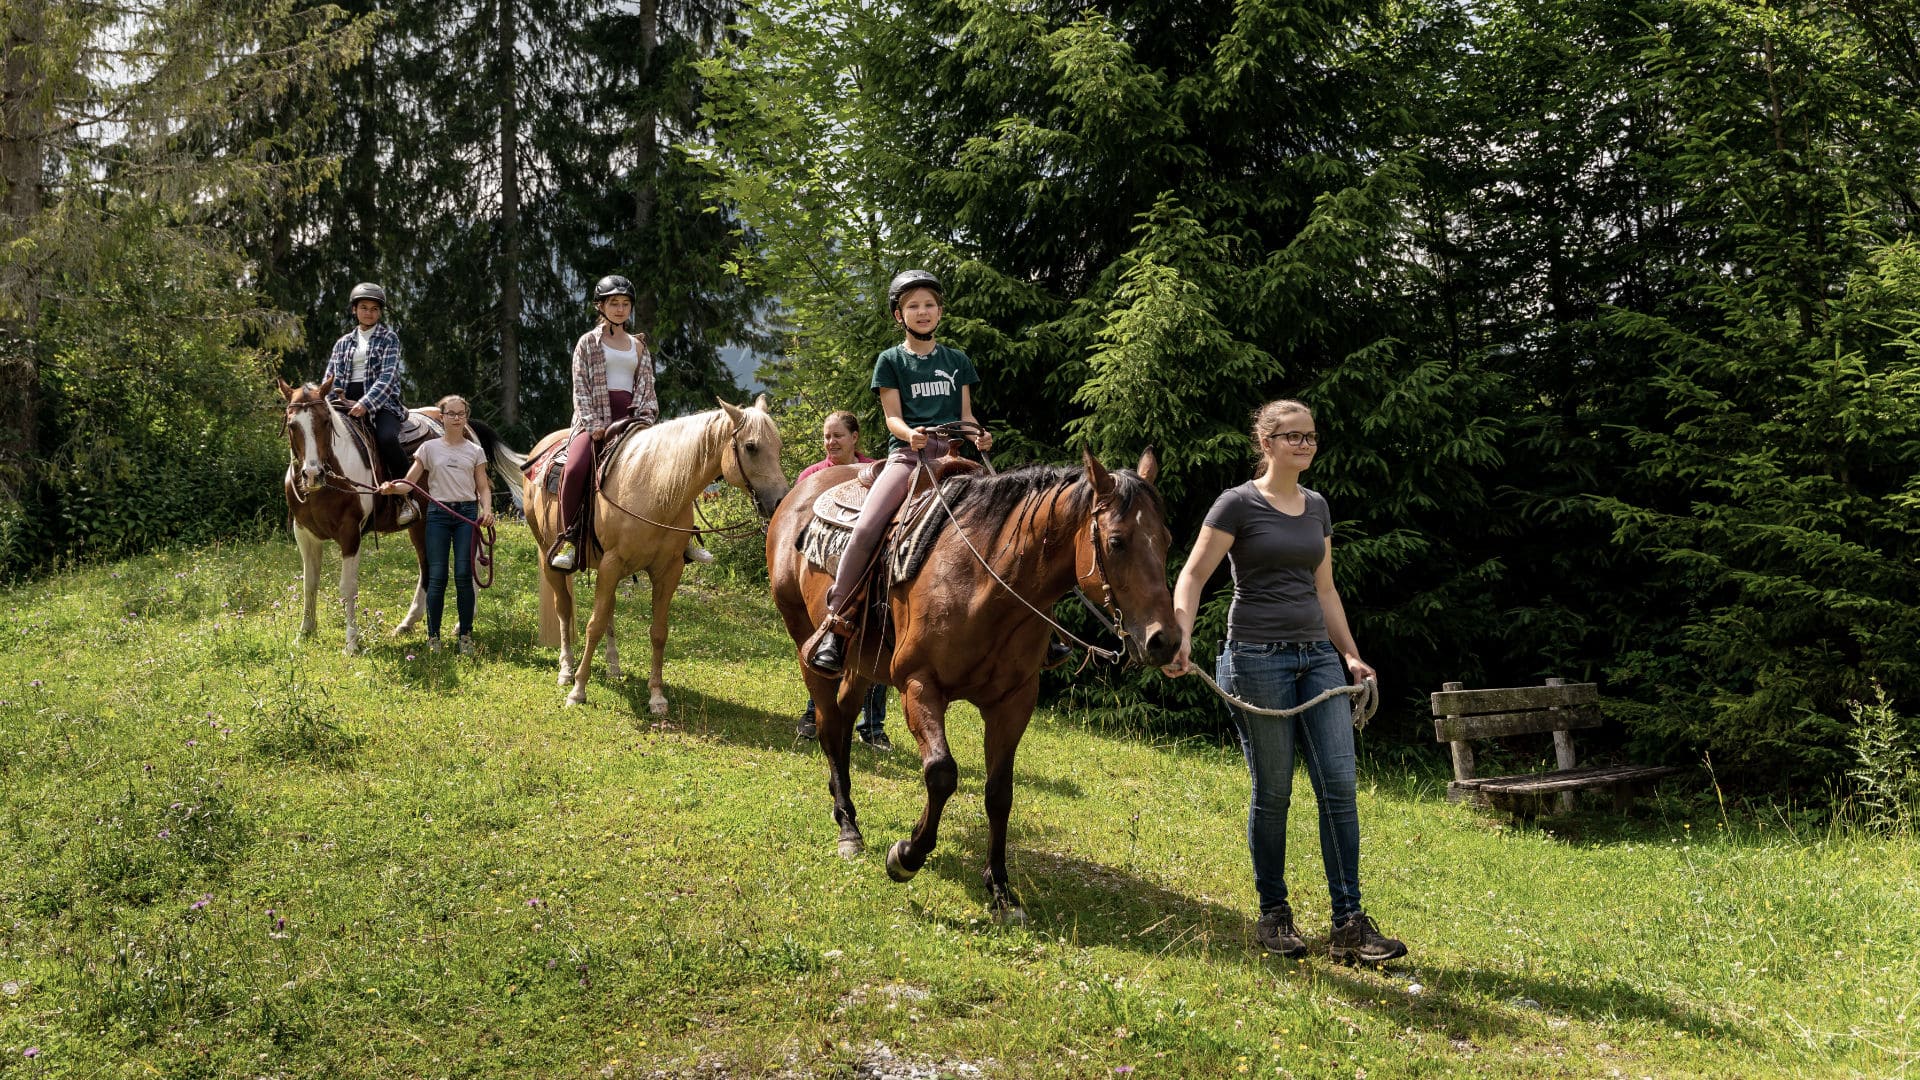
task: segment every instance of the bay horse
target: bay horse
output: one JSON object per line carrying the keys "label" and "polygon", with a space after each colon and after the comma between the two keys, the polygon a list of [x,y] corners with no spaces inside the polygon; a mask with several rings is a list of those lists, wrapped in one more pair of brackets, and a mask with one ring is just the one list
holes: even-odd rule
{"label": "bay horse", "polygon": [[[662,673],[671,599],[681,579],[696,497],[718,478],[748,493],[761,520],[771,516],[789,487],[781,465],[781,439],[763,394],[747,409],[721,401],[718,409],[678,418],[630,435],[616,447],[604,483],[592,496],[594,528],[578,545],[580,568],[597,572],[586,643],[576,662],[572,575],[553,570],[546,559],[560,532],[560,497],[535,482],[528,497],[526,519],[541,553],[541,645],[560,645],[558,685],[574,684],[565,703],[584,704],[593,651],[604,636],[609,676],[621,678],[613,626],[617,585],[628,576],[645,570],[651,586],[649,709],[656,716],[668,712]],[[542,438],[528,458],[543,468],[548,451],[571,436],[565,429]]]}
{"label": "bay horse", "polygon": [[893,637],[888,642],[870,607],[859,636],[850,639],[842,678],[825,677],[805,665],[804,646],[823,616],[831,575],[811,565],[799,548],[819,494],[855,475],[856,465],[825,469],[794,489],[768,527],[767,554],[773,597],[800,655],[803,677],[817,708],[818,739],[829,762],[829,788],[842,857],[852,858],[865,848],[848,785],[852,721],[873,681],[901,689],[906,720],[919,749],[926,794],[924,809],[910,836],[893,844],[886,856],[886,872],[895,881],[911,880],[933,851],[944,806],[957,787],[958,770],[946,741],[945,712],[956,699],[974,702],[983,717],[990,849],[983,877],[995,918],[1023,921],[1026,916],[1007,880],[1005,836],[1012,803],[1015,752],[1037,701],[1039,677],[1053,626],[1040,615],[1076,587],[1101,598],[1124,638],[1129,659],[1158,666],[1171,660],[1180,640],[1166,571],[1171,539],[1157,489],[1158,459],[1148,450],[1133,471],[1110,471],[1084,452],[1082,467],[1030,466],[993,476],[959,476],[944,480],[931,514],[951,514],[918,572],[886,592]]}
{"label": "bay horse", "polygon": [[[324,545],[332,540],[343,553],[339,589],[346,625],[345,651],[349,656],[361,650],[357,620],[358,562],[363,535],[399,531],[388,498],[366,492],[374,481],[372,434],[351,431],[346,408],[328,400],[332,379],[297,387],[278,379],[278,390],[285,403],[285,430],[291,458],[282,485],[303,567],[303,619],[299,635],[304,641],[316,634],[316,599]],[[470,437],[477,441],[506,482],[516,507],[522,503],[521,471],[525,459],[504,445],[489,425],[470,420]],[[411,630],[425,613],[424,501],[415,496],[417,512],[411,524],[404,526],[413,544],[419,569],[411,607],[393,632],[396,636]],[[416,409],[412,412],[437,419],[437,410]],[[423,436],[405,445],[408,452],[425,440]]]}

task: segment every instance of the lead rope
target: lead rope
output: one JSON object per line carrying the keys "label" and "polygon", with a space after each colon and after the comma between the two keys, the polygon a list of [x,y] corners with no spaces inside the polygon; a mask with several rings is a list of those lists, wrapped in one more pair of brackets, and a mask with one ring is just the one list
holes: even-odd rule
{"label": "lead rope", "polygon": [[[1305,703],[1285,709],[1269,709],[1253,705],[1227,692],[1199,666],[1191,666],[1190,670],[1199,676],[1210,689],[1229,705],[1254,715],[1282,718],[1295,716],[1336,696],[1350,696],[1355,730],[1363,730],[1377,710],[1378,696],[1376,680],[1371,675],[1358,684],[1331,688]],[[1117,634],[1117,630],[1081,589],[1076,588],[1076,594],[1087,609],[1109,632]]]}

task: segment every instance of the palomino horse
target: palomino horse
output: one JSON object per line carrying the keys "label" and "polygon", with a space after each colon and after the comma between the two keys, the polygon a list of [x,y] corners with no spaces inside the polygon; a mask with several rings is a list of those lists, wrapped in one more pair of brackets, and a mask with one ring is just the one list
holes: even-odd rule
{"label": "palomino horse", "polygon": [[[339,588],[346,626],[345,653],[354,654],[361,648],[357,620],[358,565],[361,540],[366,532],[397,532],[392,509],[366,490],[374,483],[371,434],[359,435],[349,429],[346,410],[326,400],[333,383],[295,387],[280,379],[278,389],[285,402],[285,426],[291,458],[283,485],[303,566],[303,620],[299,636],[309,639],[316,631],[316,599],[324,544],[331,539],[339,545],[343,557]],[[525,460],[505,446],[486,424],[471,421],[471,435],[487,453],[496,471],[506,480],[516,506],[522,502],[520,469]],[[410,631],[425,613],[424,513],[419,513],[407,528],[420,566],[412,604],[394,634]],[[434,410],[413,410],[433,417]]]}
{"label": "palomino horse", "polygon": [[[1171,539],[1154,481],[1158,462],[1149,450],[1133,472],[1108,470],[1087,455],[1082,468],[1031,466],[995,476],[961,476],[946,480],[931,514],[952,515],[917,574],[887,592],[894,640],[888,643],[870,607],[860,634],[848,644],[846,673],[838,680],[801,668],[817,711],[819,741],[830,763],[829,786],[842,856],[851,858],[864,848],[849,789],[851,724],[872,681],[886,682],[902,690],[907,723],[918,744],[927,796],[924,811],[909,837],[894,843],[886,857],[887,873],[898,882],[914,877],[934,849],[944,805],[957,787],[958,771],[945,737],[945,712],[953,700],[971,700],[984,716],[985,800],[991,835],[985,883],[996,918],[1025,919],[1006,872],[1006,830],[1012,802],[1015,751],[1036,703],[1042,665],[1053,628],[1040,614],[1077,586],[1104,600],[1133,660],[1158,665],[1172,660],[1179,636],[1165,568]],[[853,466],[825,469],[796,488],[769,525],[767,554],[774,600],[795,643],[805,643],[821,619],[830,575],[810,565],[798,547],[818,495],[855,475]]]}
{"label": "palomino horse", "polygon": [[[649,710],[656,716],[667,712],[662,672],[671,600],[684,568],[683,556],[692,527],[694,501],[708,484],[719,478],[749,493],[761,518],[770,517],[789,486],[781,467],[781,440],[763,394],[746,410],[721,401],[719,409],[672,420],[627,437],[617,448],[604,484],[593,497],[593,534],[579,544],[580,567],[598,573],[585,647],[575,665],[574,602],[570,576],[547,567],[545,558],[560,532],[560,498],[536,482],[529,497],[526,518],[542,553],[540,593],[542,645],[560,645],[558,685],[574,684],[566,703],[585,702],[592,652],[605,636],[609,676],[621,678],[613,629],[614,605],[618,583],[643,569],[649,577],[652,600]],[[570,435],[565,430],[552,433],[535,446],[528,459],[542,463],[547,450]]]}

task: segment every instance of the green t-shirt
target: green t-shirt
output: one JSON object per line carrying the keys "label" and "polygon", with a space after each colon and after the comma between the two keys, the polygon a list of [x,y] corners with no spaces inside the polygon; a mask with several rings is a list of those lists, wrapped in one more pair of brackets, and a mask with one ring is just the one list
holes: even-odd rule
{"label": "green t-shirt", "polygon": [[[961,420],[962,387],[978,385],[980,379],[965,352],[937,342],[932,352],[923,358],[899,344],[880,353],[876,360],[871,383],[871,389],[893,389],[899,391],[902,417],[909,427],[932,426]],[[908,444],[890,434],[888,452],[905,448]]]}

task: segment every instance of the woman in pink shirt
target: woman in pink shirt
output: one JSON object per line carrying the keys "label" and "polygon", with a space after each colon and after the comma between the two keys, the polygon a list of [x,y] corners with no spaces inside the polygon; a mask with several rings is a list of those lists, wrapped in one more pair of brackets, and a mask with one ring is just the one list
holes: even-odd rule
{"label": "woman in pink shirt", "polygon": [[[836,466],[870,462],[874,460],[858,453],[859,421],[851,412],[840,410],[829,414],[823,423],[822,439],[826,457],[804,469],[796,479],[796,483],[823,469]],[[887,686],[876,682],[869,690],[856,731],[861,741],[879,751],[891,751],[892,745],[883,728]],[[815,704],[809,699],[803,718],[796,727],[801,738],[816,738]]]}

